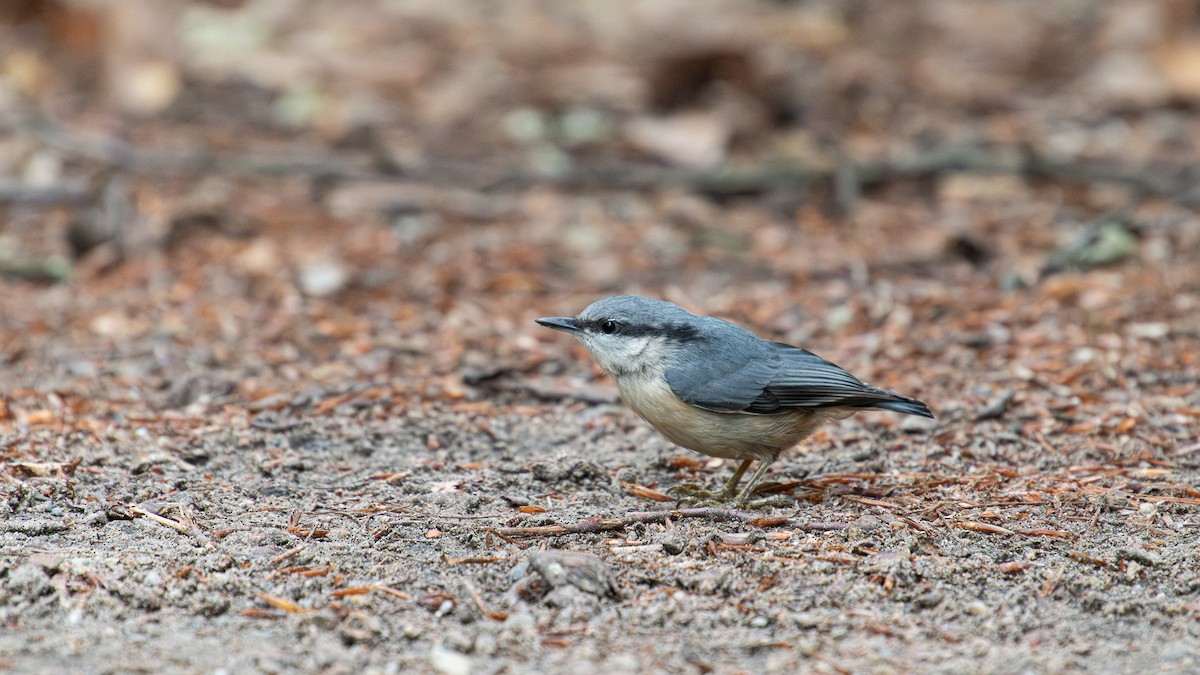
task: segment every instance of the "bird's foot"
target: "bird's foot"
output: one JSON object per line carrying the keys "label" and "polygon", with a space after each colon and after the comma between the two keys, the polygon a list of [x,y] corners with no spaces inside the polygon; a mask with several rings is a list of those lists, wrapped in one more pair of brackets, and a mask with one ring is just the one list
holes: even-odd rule
{"label": "bird's foot", "polygon": [[688,506],[757,509],[761,508],[794,506],[795,500],[784,495],[773,495],[757,498],[752,498],[748,495],[727,490],[713,491],[697,483],[680,483],[667,490],[669,494],[677,499],[680,503]]}
{"label": "bird's foot", "polygon": [[716,491],[710,490],[700,483],[679,483],[668,489],[668,494],[677,498],[681,501],[687,501],[704,499],[709,500],[713,500],[733,497],[725,491]]}

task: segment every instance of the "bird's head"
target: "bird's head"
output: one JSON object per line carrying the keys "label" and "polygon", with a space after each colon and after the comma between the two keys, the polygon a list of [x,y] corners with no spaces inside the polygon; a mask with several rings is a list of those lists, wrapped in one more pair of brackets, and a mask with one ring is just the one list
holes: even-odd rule
{"label": "bird's head", "polygon": [[568,333],[579,339],[605,371],[617,376],[644,371],[664,368],[673,351],[682,344],[700,338],[701,318],[672,303],[638,296],[616,296],[603,299],[591,304],[576,317],[549,317],[537,319],[537,323],[546,327]]}

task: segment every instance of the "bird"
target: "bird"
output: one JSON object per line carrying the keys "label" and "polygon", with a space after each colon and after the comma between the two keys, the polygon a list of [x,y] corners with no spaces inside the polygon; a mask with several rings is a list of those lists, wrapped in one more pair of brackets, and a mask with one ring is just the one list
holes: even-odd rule
{"label": "bird", "polygon": [[[933,418],[930,408],[922,401],[864,383],[842,368],[805,349],[765,339],[724,319],[695,314],[673,303],[631,294],[598,299],[574,317],[544,317],[535,320],[539,325],[575,336],[605,372],[614,378],[624,403],[674,444],[713,457],[740,460],[738,467],[719,493],[686,483],[671,490],[691,502],[752,506],[779,502],[750,499],[761,480],[779,456],[816,432],[828,420],[843,419],[863,410],[880,410]],[[759,462],[745,487],[737,491],[743,476],[754,462]]]}

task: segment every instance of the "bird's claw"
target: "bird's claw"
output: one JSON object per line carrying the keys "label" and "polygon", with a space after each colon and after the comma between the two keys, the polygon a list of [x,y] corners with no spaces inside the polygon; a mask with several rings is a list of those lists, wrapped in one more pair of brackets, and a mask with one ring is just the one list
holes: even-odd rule
{"label": "bird's claw", "polygon": [[713,491],[698,483],[679,483],[668,489],[668,494],[679,498],[681,502],[690,502],[694,500],[698,500],[707,499],[712,500],[727,499],[731,495],[726,495],[724,491]]}

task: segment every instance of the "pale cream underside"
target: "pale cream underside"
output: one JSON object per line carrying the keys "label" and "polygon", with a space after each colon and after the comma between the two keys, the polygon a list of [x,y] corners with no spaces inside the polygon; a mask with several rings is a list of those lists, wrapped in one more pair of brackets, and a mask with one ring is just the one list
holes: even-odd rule
{"label": "pale cream underside", "polygon": [[792,447],[812,434],[827,420],[847,417],[855,411],[836,408],[817,413],[800,411],[772,414],[756,414],[716,412],[696,407],[679,400],[670,389],[662,375],[651,370],[616,376],[622,398],[630,407],[671,441],[683,447],[715,457],[772,461],[782,452]]}
{"label": "pale cream underside", "polygon": [[604,370],[615,377],[623,399],[630,407],[671,441],[681,446],[707,455],[724,458],[761,460],[770,463],[781,453],[807,438],[827,420],[845,418],[856,411],[848,408],[830,408],[815,412],[799,410],[774,414],[753,414],[734,412],[716,412],[696,407],[680,400],[671,390],[665,379],[665,366],[670,355],[665,340],[653,338],[583,334],[579,337]]}

